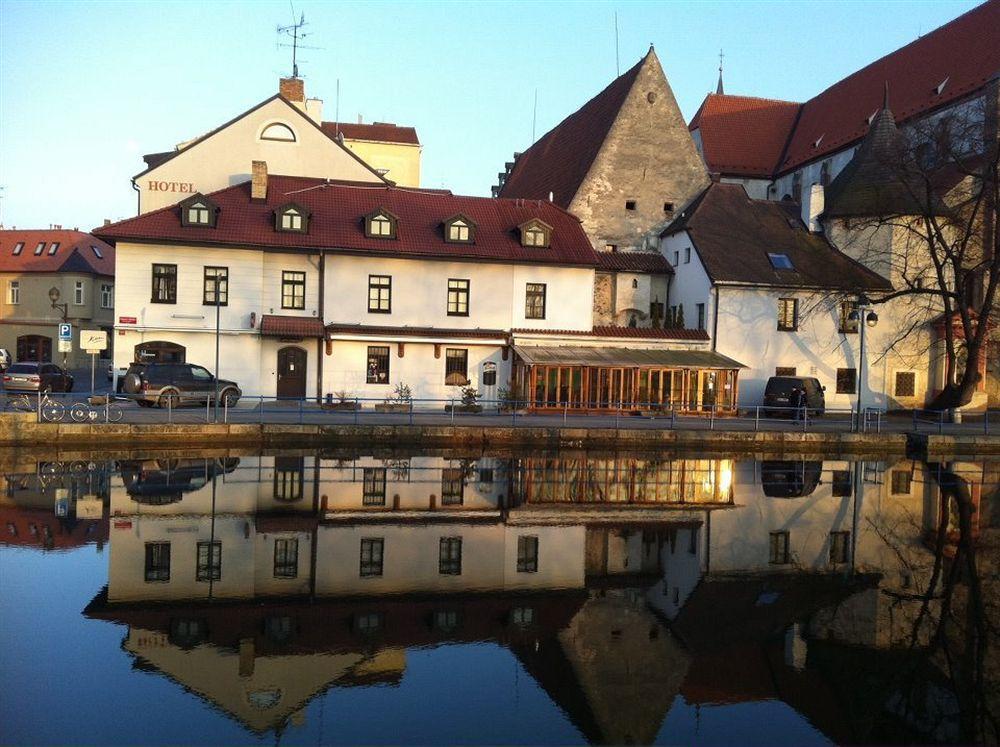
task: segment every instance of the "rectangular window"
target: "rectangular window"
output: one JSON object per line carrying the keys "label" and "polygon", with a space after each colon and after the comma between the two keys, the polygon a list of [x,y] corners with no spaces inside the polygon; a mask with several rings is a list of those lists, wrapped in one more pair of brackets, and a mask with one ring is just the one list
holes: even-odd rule
{"label": "rectangular window", "polygon": [[282,309],[305,309],[305,272],[282,271]]}
{"label": "rectangular window", "polygon": [[18,305],[20,297],[20,288],[19,281],[10,281],[8,287],[8,303],[12,305]]}
{"label": "rectangular window", "polygon": [[216,306],[216,292],[218,295],[218,306],[228,306],[228,267],[204,266],[203,291],[203,305]]}
{"label": "rectangular window", "polygon": [[836,393],[841,393],[852,394],[856,393],[856,369],[852,368],[838,368],[836,378]]}
{"label": "rectangular window", "polygon": [[690,263],[691,257],[691,247],[685,247],[684,252],[684,264]]}
{"label": "rectangular window", "polygon": [[446,349],[445,354],[445,384],[455,386],[465,386],[469,384],[468,373],[468,351],[465,349]]}
{"label": "rectangular window", "polygon": [[448,284],[447,307],[447,314],[451,316],[469,316],[469,295],[470,281],[467,279],[449,279]]}
{"label": "rectangular window", "polygon": [[462,538],[458,537],[441,537],[439,545],[439,574],[444,575],[461,575],[462,555]]}
{"label": "rectangular window", "polygon": [[83,305],[85,300],[84,281],[77,280],[74,284],[74,305]]}
{"label": "rectangular window", "polygon": [[221,542],[216,541],[214,542],[197,542],[197,563],[196,580],[199,581],[221,580]]}
{"label": "rectangular window", "polygon": [[13,248],[12,253],[15,257],[16,256],[20,255],[22,251],[24,246],[24,242],[17,242]]}
{"label": "rectangular window", "polygon": [[911,491],[912,476],[910,472],[905,470],[894,470],[891,474],[891,494],[896,495],[909,495]]}
{"label": "rectangular window", "polygon": [[831,564],[842,564],[848,562],[850,547],[850,531],[832,531],[830,534],[830,545],[829,560]]}
{"label": "rectangular window", "polygon": [[546,284],[526,283],[526,300],[525,315],[526,319],[545,319],[546,307]]}
{"label": "rectangular window", "polygon": [[462,468],[443,468],[442,473],[441,500],[443,505],[462,505],[464,498],[464,474]]}
{"label": "rectangular window", "polygon": [[538,569],[538,536],[518,536],[517,559],[517,572],[524,573],[535,573]]}
{"label": "rectangular window", "polygon": [[368,308],[368,313],[391,313],[391,276],[373,275],[369,275],[369,285]]}
{"label": "rectangular window", "polygon": [[789,531],[770,532],[770,543],[769,562],[773,564],[781,565],[790,563],[789,542]]}
{"label": "rectangular window", "polygon": [[363,468],[363,506],[384,506],[386,497],[386,468]]}
{"label": "rectangular window", "polygon": [[34,255],[37,256],[41,255],[43,253],[46,243],[47,242],[39,242],[34,251]]}
{"label": "rectangular window", "polygon": [[101,308],[106,309],[112,309],[114,304],[113,297],[113,284],[102,283],[101,286]]}
{"label": "rectangular window", "polygon": [[797,371],[796,367],[775,367],[775,376],[795,376]]}
{"label": "rectangular window", "polygon": [[680,262],[679,260],[679,256],[680,256],[679,250],[675,250],[673,253],[673,263],[671,263],[675,266],[678,266]]}
{"label": "rectangular window", "polygon": [[832,473],[832,495],[835,497],[849,497],[852,493],[852,482],[850,470],[834,470]]}
{"label": "rectangular window", "polygon": [[894,396],[899,397],[911,397],[915,396],[915,380],[916,374],[913,372],[906,372],[900,371],[895,374]]}
{"label": "rectangular window", "polygon": [[298,539],[276,539],[274,549],[274,565],[273,574],[275,578],[296,578],[298,569]]}
{"label": "rectangular window", "polygon": [[170,542],[150,542],[145,544],[145,582],[164,582],[170,580]]}
{"label": "rectangular window", "polygon": [[175,304],[177,289],[177,264],[152,264],[152,292],[151,303],[158,303]]}
{"label": "rectangular window", "polygon": [[55,255],[60,245],[60,242],[54,242],[49,246],[48,253],[49,256]]}
{"label": "rectangular window", "polygon": [[840,304],[840,314],[839,333],[849,334],[857,333],[859,321],[857,319],[851,320],[850,315],[855,309],[855,304],[850,301],[842,301]]}
{"label": "rectangular window", "polygon": [[778,298],[778,312],[777,329],[780,331],[796,331],[798,327],[798,299],[786,298]]}
{"label": "rectangular window", "polygon": [[664,320],[665,308],[664,302],[652,301],[650,303],[650,317],[656,327],[658,322],[662,322]]}
{"label": "rectangular window", "polygon": [[305,465],[303,456],[275,456],[274,461],[273,490],[274,499],[286,502],[293,502],[301,499],[303,495]]}
{"label": "rectangular window", "polygon": [[389,346],[369,346],[367,350],[367,369],[366,382],[369,384],[389,384],[390,364]]}
{"label": "rectangular window", "polygon": [[383,574],[384,542],[384,538],[365,538],[361,540],[360,555],[360,577],[381,577]]}
{"label": "rectangular window", "polygon": [[705,303],[700,303],[696,305],[697,321],[697,325],[696,329],[701,330],[705,330]]}

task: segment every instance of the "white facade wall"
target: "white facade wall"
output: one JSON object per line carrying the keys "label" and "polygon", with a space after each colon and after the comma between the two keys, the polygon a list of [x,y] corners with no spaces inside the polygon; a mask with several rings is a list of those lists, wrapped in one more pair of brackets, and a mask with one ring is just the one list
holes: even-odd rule
{"label": "white facade wall", "polygon": [[722,177],[719,182],[729,184],[741,184],[751,199],[757,199],[764,200],[773,198],[769,191],[771,184],[771,180],[769,179],[730,177]]}
{"label": "white facade wall", "polygon": [[670,283],[667,307],[668,315],[672,307],[684,306],[684,320],[686,328],[696,328],[698,319],[697,304],[705,304],[705,327],[711,336],[714,316],[714,296],[712,283],[699,259],[693,243],[685,231],[663,237],[661,244],[661,251],[674,268],[674,275]]}
{"label": "white facade wall", "polygon": [[[139,190],[140,214],[172,205],[194,193],[207,193],[250,180],[252,160],[266,161],[270,174],[318,177],[376,183],[382,183],[378,176],[342,146],[323,133],[318,127],[291,105],[279,99],[274,99],[200,142],[184,149],[165,163],[136,178],[135,183]],[[295,142],[264,140],[260,137],[265,128],[274,123],[284,124],[295,133]]]}

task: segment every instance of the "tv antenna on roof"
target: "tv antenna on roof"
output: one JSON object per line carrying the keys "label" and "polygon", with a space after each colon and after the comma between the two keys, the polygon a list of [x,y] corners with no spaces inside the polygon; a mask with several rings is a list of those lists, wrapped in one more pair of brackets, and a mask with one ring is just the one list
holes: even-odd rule
{"label": "tv antenna on roof", "polygon": [[294,22],[295,14],[293,5],[292,10],[293,23],[288,25],[280,26],[276,26],[276,32],[291,38],[292,44],[278,42],[277,47],[290,47],[292,50],[292,77],[299,78],[298,67],[297,52],[301,49],[319,49],[318,47],[306,46],[300,42],[312,34],[302,31],[307,24],[304,17],[304,11],[300,16],[298,22]]}

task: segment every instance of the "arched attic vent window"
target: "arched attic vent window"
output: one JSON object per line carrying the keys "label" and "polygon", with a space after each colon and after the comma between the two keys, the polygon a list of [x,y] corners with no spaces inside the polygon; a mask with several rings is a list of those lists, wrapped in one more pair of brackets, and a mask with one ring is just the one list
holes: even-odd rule
{"label": "arched attic vent window", "polygon": [[539,247],[544,248],[550,246],[552,230],[552,227],[538,219],[532,219],[519,226],[522,246],[529,247]]}
{"label": "arched attic vent window", "polygon": [[392,239],[397,238],[398,218],[388,211],[382,208],[378,208],[365,216],[364,221],[365,235],[369,238],[385,238]]}
{"label": "arched attic vent window", "polygon": [[218,206],[210,199],[199,193],[179,203],[181,224],[186,227],[216,227],[219,210]]}
{"label": "arched attic vent window", "polygon": [[284,142],[296,142],[297,139],[294,131],[287,125],[283,123],[272,123],[263,130],[260,136],[261,140]]}
{"label": "arched attic vent window", "polygon": [[444,221],[444,237],[446,242],[451,243],[474,243],[475,239],[476,224],[466,216],[462,214],[458,214]]}
{"label": "arched attic vent window", "polygon": [[307,209],[296,203],[288,203],[281,206],[275,210],[275,230],[281,232],[308,233],[309,221],[311,214]]}

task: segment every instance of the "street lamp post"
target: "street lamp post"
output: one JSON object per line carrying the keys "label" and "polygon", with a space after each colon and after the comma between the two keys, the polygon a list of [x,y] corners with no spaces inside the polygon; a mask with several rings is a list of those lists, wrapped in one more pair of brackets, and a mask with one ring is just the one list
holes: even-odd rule
{"label": "street lamp post", "polygon": [[847,317],[849,321],[858,325],[859,337],[859,359],[857,371],[857,414],[856,431],[862,431],[863,392],[867,376],[866,337],[866,327],[874,328],[878,322],[878,315],[870,309],[872,301],[862,294],[857,300],[854,308]]}
{"label": "street lamp post", "polygon": [[[59,289],[53,286],[48,290],[48,296],[51,304],[51,308],[61,310],[61,318],[63,323],[68,322],[68,302],[60,304],[58,302],[61,295]],[[66,353],[63,351],[62,358],[62,366],[65,371],[66,368]]]}
{"label": "street lamp post", "polygon": [[220,351],[220,297],[219,293],[220,281],[219,270],[216,270],[214,277],[214,299],[216,311],[215,350],[214,403],[214,421],[218,423],[219,407],[219,373]]}

